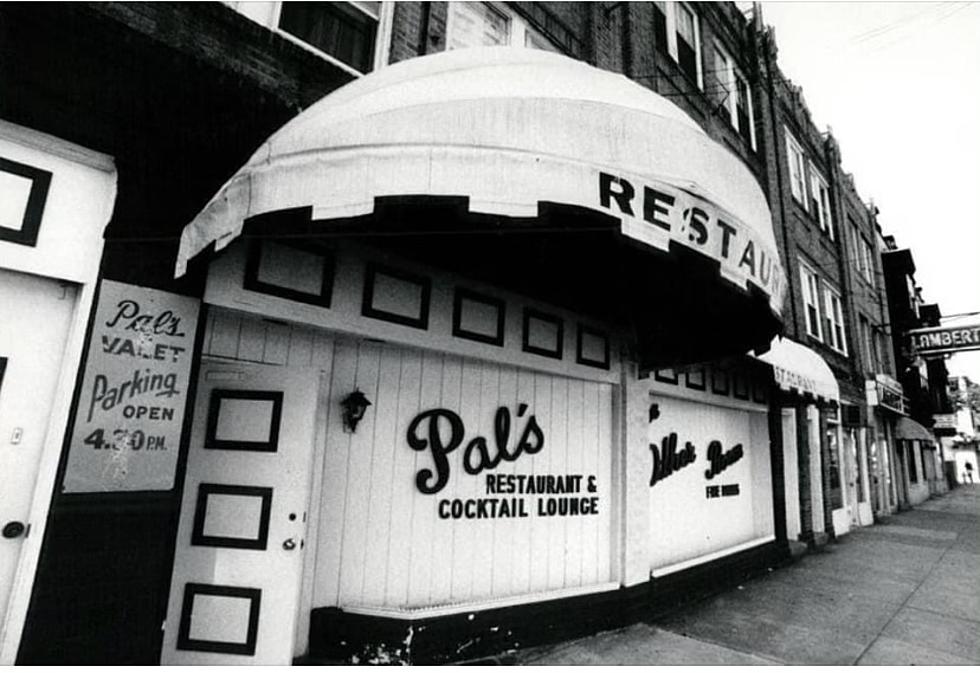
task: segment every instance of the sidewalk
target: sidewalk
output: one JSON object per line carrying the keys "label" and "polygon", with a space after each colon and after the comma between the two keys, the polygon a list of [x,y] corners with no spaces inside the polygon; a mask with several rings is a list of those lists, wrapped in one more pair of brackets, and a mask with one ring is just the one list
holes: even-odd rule
{"label": "sidewalk", "polygon": [[534,648],[515,653],[508,663],[541,665],[612,664],[650,665],[801,664],[828,665],[871,664],[904,665],[980,665],[980,486],[964,486],[871,527],[857,529],[786,567],[664,619],[553,646]]}

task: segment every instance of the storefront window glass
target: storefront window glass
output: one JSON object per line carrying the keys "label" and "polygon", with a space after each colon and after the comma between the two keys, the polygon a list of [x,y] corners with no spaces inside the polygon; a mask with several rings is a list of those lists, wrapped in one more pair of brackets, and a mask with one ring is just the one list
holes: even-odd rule
{"label": "storefront window glass", "polygon": [[829,495],[833,509],[840,509],[843,505],[843,501],[841,485],[838,435],[839,427],[836,423],[827,422],[825,436],[826,439],[829,471]]}
{"label": "storefront window glass", "polygon": [[909,479],[911,483],[917,483],[918,479],[917,464],[915,458],[914,442],[909,442],[906,444],[907,448],[906,452],[908,460]]}

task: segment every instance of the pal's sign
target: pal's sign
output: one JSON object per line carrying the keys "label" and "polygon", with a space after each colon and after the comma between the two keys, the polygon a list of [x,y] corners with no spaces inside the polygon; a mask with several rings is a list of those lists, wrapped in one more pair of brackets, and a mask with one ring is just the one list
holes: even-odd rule
{"label": "pal's sign", "polygon": [[980,350],[980,324],[971,326],[951,327],[939,327],[911,330],[907,333],[910,339],[912,349],[918,356],[926,357],[947,354],[961,351]]}

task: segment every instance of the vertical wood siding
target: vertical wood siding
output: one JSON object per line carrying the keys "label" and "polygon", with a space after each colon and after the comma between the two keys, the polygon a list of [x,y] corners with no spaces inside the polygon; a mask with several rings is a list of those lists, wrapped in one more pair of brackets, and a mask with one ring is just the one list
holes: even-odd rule
{"label": "vertical wood siding", "polygon": [[[209,317],[204,346],[205,355],[293,366],[311,365],[331,372],[329,390],[320,392],[326,400],[325,448],[319,502],[310,503],[317,530],[308,553],[314,554],[313,607],[332,605],[410,608],[450,604],[592,585],[612,580],[612,389],[611,385],[535,372],[498,363],[371,341],[334,338],[328,333],[214,310]],[[495,497],[486,493],[487,474],[583,474],[582,497],[599,496],[599,515],[537,517],[535,495],[524,495],[529,518],[440,520],[437,510],[439,499]],[[419,412],[442,407],[460,414],[466,429],[464,444],[449,456],[451,474],[446,487],[436,495],[421,494],[415,485],[417,471],[434,466],[428,451],[412,451],[406,440],[407,426]],[[486,437],[493,453],[493,415],[503,405],[512,413],[511,448],[515,446],[529,416],[533,413],[545,435],[545,448],[472,476],[462,469],[463,446],[477,434]],[[354,434],[343,431],[340,400],[357,387],[373,402]],[[596,475],[597,493],[586,492],[586,476]],[[520,402],[529,406],[523,419],[516,416]]]}

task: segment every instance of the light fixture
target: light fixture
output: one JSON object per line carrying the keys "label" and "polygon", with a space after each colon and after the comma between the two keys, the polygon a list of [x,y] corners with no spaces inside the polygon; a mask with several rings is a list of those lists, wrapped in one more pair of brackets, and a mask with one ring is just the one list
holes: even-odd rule
{"label": "light fixture", "polygon": [[372,404],[363,393],[357,388],[342,400],[341,404],[343,408],[343,421],[345,429],[352,433],[355,432],[357,424],[362,420],[367,409]]}

